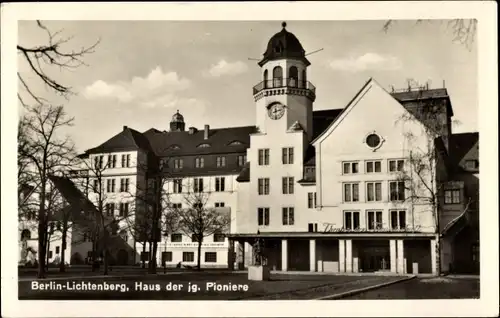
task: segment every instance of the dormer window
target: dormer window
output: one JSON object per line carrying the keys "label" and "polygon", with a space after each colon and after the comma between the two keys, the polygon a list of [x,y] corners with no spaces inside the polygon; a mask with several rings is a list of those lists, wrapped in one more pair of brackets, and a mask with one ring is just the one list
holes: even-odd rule
{"label": "dormer window", "polygon": [[200,148],[206,148],[211,147],[210,144],[204,143],[205,144],[201,144],[196,147]]}
{"label": "dormer window", "polygon": [[179,145],[173,145],[168,148],[172,150],[176,150],[180,149],[180,146]]}
{"label": "dormer window", "polygon": [[479,161],[477,160],[466,160],[465,163],[466,169],[472,170],[479,169]]}
{"label": "dormer window", "polygon": [[236,146],[244,144],[243,143],[239,141],[234,141],[230,143],[229,146]]}

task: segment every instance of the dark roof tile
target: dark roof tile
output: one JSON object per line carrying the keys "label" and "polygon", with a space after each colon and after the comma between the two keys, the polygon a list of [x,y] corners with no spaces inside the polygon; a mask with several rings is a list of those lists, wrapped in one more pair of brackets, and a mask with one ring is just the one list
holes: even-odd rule
{"label": "dark roof tile", "polygon": [[464,157],[472,148],[479,140],[479,132],[470,132],[468,133],[464,133],[452,134],[450,139],[449,148],[449,156],[451,160],[453,165],[457,166]]}

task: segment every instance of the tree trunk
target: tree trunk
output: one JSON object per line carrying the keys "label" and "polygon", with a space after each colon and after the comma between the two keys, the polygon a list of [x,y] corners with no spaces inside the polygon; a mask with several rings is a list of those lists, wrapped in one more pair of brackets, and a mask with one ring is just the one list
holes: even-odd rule
{"label": "tree trunk", "polygon": [[59,267],[59,271],[61,272],[65,272],[65,253],[67,241],[67,226],[65,226],[63,225],[62,233],[62,237],[61,256],[61,262]]}
{"label": "tree trunk", "polygon": [[439,234],[438,233],[436,240],[436,247],[435,245],[436,252],[435,250],[436,256],[436,275],[439,276],[441,275],[441,239]]}
{"label": "tree trunk", "polygon": [[103,252],[104,271],[103,275],[108,275],[108,250],[107,246],[105,246]]}
{"label": "tree trunk", "polygon": [[43,223],[44,223],[43,220],[39,220],[38,233],[38,269],[37,278],[45,278],[45,255],[46,253],[44,241],[45,239],[45,231]]}
{"label": "tree trunk", "polygon": [[47,271],[48,271],[50,259],[49,256],[50,258],[50,234],[47,235],[46,252],[46,261],[45,263]]}
{"label": "tree trunk", "polygon": [[203,238],[202,236],[201,239],[198,239],[198,247],[197,264],[197,270],[200,271],[201,271],[201,250]]}
{"label": "tree trunk", "polygon": [[143,248],[141,258],[142,268],[145,268],[145,257],[144,257],[146,249],[146,242],[143,242]]}
{"label": "tree trunk", "polygon": [[92,255],[91,264],[92,272],[95,272],[96,270],[95,266],[94,265],[95,260],[96,262],[97,256],[97,243],[95,238],[93,238],[92,245]]}

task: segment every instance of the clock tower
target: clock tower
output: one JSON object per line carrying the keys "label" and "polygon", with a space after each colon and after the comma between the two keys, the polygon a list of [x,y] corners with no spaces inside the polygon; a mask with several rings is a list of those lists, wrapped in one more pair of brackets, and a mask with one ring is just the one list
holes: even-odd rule
{"label": "clock tower", "polygon": [[310,64],[305,55],[305,51],[296,36],[286,30],[286,23],[282,22],[282,31],[275,34],[269,41],[262,59],[258,64],[261,68],[261,82],[254,86],[253,93],[256,104],[256,124],[259,128],[260,132],[270,134],[274,129],[287,131],[291,127],[297,127],[297,122],[305,133],[309,142],[312,138],[312,105],[315,99],[315,88],[307,79],[307,68]]}

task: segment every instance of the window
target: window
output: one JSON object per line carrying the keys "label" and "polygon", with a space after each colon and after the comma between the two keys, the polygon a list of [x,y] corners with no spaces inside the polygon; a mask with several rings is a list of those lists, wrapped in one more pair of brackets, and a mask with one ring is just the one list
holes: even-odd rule
{"label": "window", "polygon": [[258,194],[261,195],[269,195],[270,189],[269,178],[259,178],[258,181]]}
{"label": "window", "polygon": [[219,167],[225,167],[226,165],[226,157],[222,156],[218,156],[217,158],[216,156],[216,166]]}
{"label": "window", "polygon": [[355,211],[348,211],[344,212],[344,229],[358,229],[360,224],[359,219],[359,212]]}
{"label": "window", "polygon": [[367,185],[366,190],[367,196],[366,200],[369,202],[378,201],[382,201],[382,186],[381,182],[367,182]]}
{"label": "window", "polygon": [[269,149],[259,149],[258,152],[258,164],[261,165],[269,165]]}
{"label": "window", "polygon": [[308,226],[308,232],[317,232],[318,230],[318,224],[316,223],[309,223]]}
{"label": "window", "polygon": [[129,190],[129,183],[130,179],[128,178],[121,178],[120,181],[120,192],[128,192]]}
{"label": "window", "polygon": [[466,168],[469,169],[473,170],[475,169],[479,169],[479,161],[477,160],[466,160],[465,163]]}
{"label": "window", "polygon": [[283,208],[282,209],[282,217],[283,225],[294,225],[294,208],[292,207],[285,207]]}
{"label": "window", "polygon": [[285,194],[293,194],[294,192],[294,178],[292,177],[283,177],[282,180],[282,193]]}
{"label": "window", "polygon": [[203,186],[203,179],[201,178],[194,178],[194,192],[203,192],[204,187]]}
{"label": "window", "polygon": [[174,169],[182,169],[183,167],[183,159],[174,159]]}
{"label": "window", "polygon": [[99,181],[98,179],[94,179],[93,182],[93,192],[98,193],[100,192]]}
{"label": "window", "polygon": [[107,203],[106,206],[106,215],[108,216],[112,216],[114,215],[115,205],[114,203]]}
{"label": "window", "polygon": [[199,235],[197,234],[192,234],[191,237],[191,241],[194,242],[198,242],[198,239]]}
{"label": "window", "polygon": [[294,153],[293,148],[289,147],[287,148],[282,148],[282,163],[285,164],[293,164],[294,158]]}
{"label": "window", "polygon": [[296,66],[291,66],[289,69],[289,73],[288,75],[290,83],[288,84],[293,87],[297,87],[298,85],[298,70]]}
{"label": "window", "polygon": [[367,214],[367,223],[368,221],[367,228],[370,230],[378,229],[382,229],[382,224],[383,226],[382,219],[382,211],[368,211]]}
{"label": "window", "polygon": [[119,215],[120,217],[124,217],[128,216],[129,208],[129,203],[120,203],[120,208]]}
{"label": "window", "polygon": [[381,143],[381,139],[379,135],[373,133],[373,134],[368,135],[366,138],[366,144],[371,148],[375,148],[379,147]]}
{"label": "window", "polygon": [[445,204],[459,204],[461,200],[460,199],[460,190],[458,189],[454,189],[450,190],[445,190]]}
{"label": "window", "polygon": [[217,262],[217,253],[215,252],[205,252],[205,262],[208,262],[213,263]]}
{"label": "window", "polygon": [[200,148],[206,148],[210,147],[210,145],[206,143],[202,144],[201,144],[196,147]]}
{"label": "window", "polygon": [[114,193],[115,191],[115,179],[108,179],[107,182],[107,192],[110,193]]}
{"label": "window", "polygon": [[116,166],[117,156],[115,155],[108,155],[108,168],[115,168]]}
{"label": "window", "polygon": [[[282,87],[283,71],[281,67],[280,66],[276,66],[273,70],[273,87]],[[275,52],[279,53],[281,52],[281,48],[282,47],[279,46],[275,47]]]}
{"label": "window", "polygon": [[48,255],[49,259],[53,257],[53,252],[51,249],[49,252],[49,257]]}
{"label": "window", "polygon": [[359,184],[357,183],[345,183],[344,186],[344,202],[358,202],[359,200]]}
{"label": "window", "polygon": [[225,203],[223,202],[216,202],[215,205],[216,209],[218,207],[224,207],[225,205]]}
{"label": "window", "polygon": [[198,168],[203,168],[204,166],[204,158],[200,157],[196,158],[195,159],[195,167]]}
{"label": "window", "polygon": [[260,226],[264,225],[265,226],[269,225],[269,208],[258,208],[258,225]]}
{"label": "window", "polygon": [[130,154],[125,155],[125,154],[121,156],[121,166],[124,167],[130,167]]}
{"label": "window", "polygon": [[215,186],[215,191],[217,192],[221,192],[225,191],[225,177],[216,177],[215,180],[216,181]]}
{"label": "window", "polygon": [[173,233],[175,234],[171,234],[171,242],[182,242],[182,234],[178,233]]}
{"label": "window", "polygon": [[234,141],[229,144],[231,146],[235,146],[242,145],[242,142],[238,141]]}
{"label": "window", "polygon": [[308,195],[308,208],[316,208],[316,192],[309,192]]}
{"label": "window", "polygon": [[56,246],[55,253],[58,254],[60,253],[60,247],[58,246]]}
{"label": "window", "polygon": [[354,174],[358,173],[359,167],[359,166],[358,162],[344,162],[343,165],[343,174]]}
{"label": "window", "polygon": [[174,179],[173,182],[173,192],[176,193],[182,193],[182,179]]}
{"label": "window", "polygon": [[182,207],[182,203],[171,203],[171,208],[174,209],[181,209]]}
{"label": "window", "polygon": [[397,229],[401,230],[406,228],[406,211],[404,210],[392,210],[390,213],[390,217],[391,229]]}
{"label": "window", "polygon": [[246,161],[246,155],[238,155],[237,159],[238,163],[238,167],[239,166],[241,167],[245,165]]}
{"label": "window", "polygon": [[381,172],[381,161],[367,161],[366,164],[366,173],[376,173]]}
{"label": "window", "polygon": [[165,251],[163,252],[162,253],[162,264],[168,262],[172,262],[172,252],[170,251]]}
{"label": "window", "polygon": [[390,201],[404,201],[405,199],[405,185],[403,181],[393,181],[389,183],[390,187]]}
{"label": "window", "polygon": [[202,203],[198,200],[199,201],[193,204],[193,208],[196,209],[200,210],[203,209],[203,203]]}
{"label": "window", "polygon": [[389,172],[402,172],[404,168],[404,160],[400,159],[401,160],[389,160]]}
{"label": "window", "polygon": [[95,169],[99,170],[103,169],[103,164],[104,156],[98,156],[94,157],[94,165]]}
{"label": "window", "polygon": [[225,240],[225,235],[223,233],[217,232],[213,234],[213,241],[216,242],[224,242]]}

